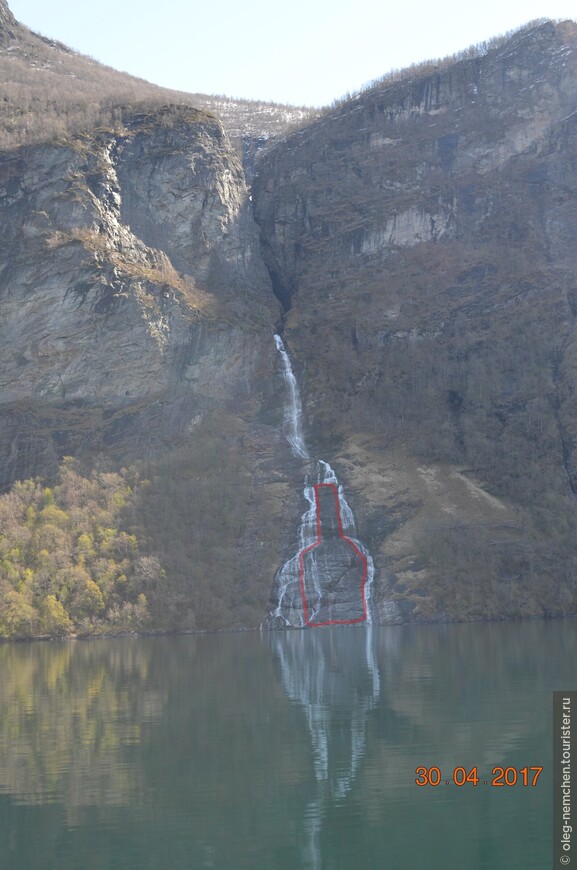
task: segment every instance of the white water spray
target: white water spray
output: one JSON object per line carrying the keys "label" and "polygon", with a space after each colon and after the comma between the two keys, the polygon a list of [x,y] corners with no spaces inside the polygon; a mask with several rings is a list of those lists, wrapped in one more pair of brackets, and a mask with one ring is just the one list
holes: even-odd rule
{"label": "white water spray", "polygon": [[[314,557],[319,534],[315,485],[330,484],[336,489],[341,524],[340,533],[366,561],[366,577],[363,591],[367,626],[364,644],[356,643],[350,651],[345,668],[341,666],[329,632],[273,632],[271,637],[280,665],[283,687],[288,698],[303,707],[310,736],[317,795],[307,806],[304,822],[303,860],[308,870],[323,870],[321,835],[328,806],[345,799],[352,790],[365,752],[368,717],[377,704],[380,696],[380,678],[374,648],[370,605],[374,572],[373,560],[367,549],[357,537],[354,516],[335,473],[328,462],[318,459],[315,470],[305,476],[303,494],[307,507],[301,518],[298,539],[298,552],[281,567],[276,576],[277,605],[264,623],[268,627],[306,627],[301,572],[301,558],[306,550],[308,561],[307,576],[311,597],[307,623],[314,623],[323,606],[323,582],[334,577],[334,565],[328,569]],[[283,428],[294,454],[302,459],[309,459],[301,428],[301,402],[297,384],[288,354],[280,337],[275,334],[275,342],[281,356],[288,399]]]}
{"label": "white water spray", "polygon": [[[353,513],[346,499],[343,488],[330,464],[322,459],[316,463],[316,476],[306,475],[303,494],[308,506],[302,516],[299,531],[299,550],[277,573],[278,592],[277,605],[271,615],[279,622],[291,627],[305,627],[305,622],[300,584],[300,555],[317,541],[317,520],[314,484],[333,484],[337,489],[343,535],[351,541],[366,560],[367,572],[364,590],[364,597],[366,605],[366,622],[371,623],[371,609],[370,604],[374,574],[374,565],[371,555],[356,535],[356,527]],[[304,459],[310,458],[305,444],[301,426],[302,406],[297,382],[293,372],[290,359],[280,336],[274,335],[275,343],[281,356],[288,401],[286,407],[283,428],[294,455]],[[309,614],[309,622],[313,622],[319,610],[322,596],[321,581],[317,574],[316,562],[313,557],[310,567],[312,586],[317,604]]]}
{"label": "white water spray", "polygon": [[289,400],[286,405],[283,426],[284,432],[294,454],[303,459],[309,458],[302,433],[301,425],[302,407],[297,382],[292,369],[291,363],[280,336],[275,334],[274,339],[282,360],[284,378],[288,388],[288,396]]}

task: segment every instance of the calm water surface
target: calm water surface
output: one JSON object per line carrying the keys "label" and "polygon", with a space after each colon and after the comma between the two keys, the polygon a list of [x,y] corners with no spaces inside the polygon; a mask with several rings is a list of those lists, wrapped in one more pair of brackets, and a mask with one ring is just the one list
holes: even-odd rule
{"label": "calm water surface", "polygon": [[[571,621],[432,627],[393,627],[372,632],[361,626],[272,633],[2,645],[0,649],[0,867],[4,870],[290,870],[422,870],[545,870],[551,863],[551,690],[577,687],[577,622]],[[491,770],[498,765],[518,768],[537,765],[545,768],[535,787],[490,787]],[[415,786],[415,767],[440,767],[444,779],[437,788]],[[456,767],[479,768],[479,786],[446,784]]]}

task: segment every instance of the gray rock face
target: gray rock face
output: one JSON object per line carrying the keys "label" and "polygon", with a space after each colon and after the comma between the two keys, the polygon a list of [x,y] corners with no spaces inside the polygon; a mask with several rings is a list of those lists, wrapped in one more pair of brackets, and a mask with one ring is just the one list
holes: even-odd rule
{"label": "gray rock face", "polygon": [[[198,286],[215,294],[236,314],[255,317],[264,304],[272,312],[269,278],[263,263],[242,167],[233,152],[219,124],[194,124],[195,111],[180,112],[176,124],[169,109],[156,115],[151,130],[151,118],[137,116],[128,122],[129,135],[117,145],[118,176],[123,192],[120,210],[122,221],[145,243],[166,253],[177,270],[192,276]],[[193,127],[185,118],[192,115]]]}
{"label": "gray rock face", "polygon": [[168,110],[129,119],[123,135],[103,134],[60,146],[36,146],[0,157],[1,265],[0,270],[0,441],[9,461],[3,468],[3,482],[28,475],[38,462],[29,465],[31,432],[36,456],[57,455],[82,443],[104,446],[111,438],[120,448],[124,431],[128,453],[149,434],[153,441],[185,431],[195,413],[206,407],[248,408],[255,399],[255,370],[266,364],[254,336],[272,323],[276,310],[258,244],[241,169],[218,123],[188,109]]}
{"label": "gray rock face", "polygon": [[263,231],[268,262],[288,296],[295,293],[344,292],[362,267],[362,284],[373,278],[371,257],[385,258],[401,249],[433,242],[466,241],[475,232],[486,238],[487,222],[507,206],[498,192],[503,172],[508,173],[520,161],[532,164],[538,156],[560,152],[553,141],[574,123],[577,24],[569,22],[556,26],[550,22],[524,31],[486,54],[410,76],[409,70],[400,80],[387,80],[341,105],[275,147],[262,161],[255,184],[256,215]]}

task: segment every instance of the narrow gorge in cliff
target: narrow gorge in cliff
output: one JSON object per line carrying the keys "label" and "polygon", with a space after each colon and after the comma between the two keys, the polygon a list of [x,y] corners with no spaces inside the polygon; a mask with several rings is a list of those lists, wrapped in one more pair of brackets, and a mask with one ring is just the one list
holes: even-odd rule
{"label": "narrow gorge in cliff", "polygon": [[4,72],[0,146],[0,637],[22,637],[119,632],[310,628],[335,624],[469,621],[569,615],[577,613],[577,287],[577,136],[577,24],[542,20],[454,57],[394,73],[321,111],[171,92],[111,70],[23,27],[0,0],[0,65]]}

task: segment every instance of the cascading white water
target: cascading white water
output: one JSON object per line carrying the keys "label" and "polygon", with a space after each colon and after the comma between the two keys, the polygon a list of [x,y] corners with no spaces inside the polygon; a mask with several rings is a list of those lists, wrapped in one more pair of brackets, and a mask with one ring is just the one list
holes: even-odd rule
{"label": "cascading white water", "polygon": [[367,564],[367,574],[364,592],[366,607],[366,622],[371,623],[371,596],[374,577],[374,563],[371,554],[361,541],[356,536],[356,526],[353,513],[346,499],[343,488],[330,464],[323,460],[319,460],[318,464],[322,472],[323,479],[318,482],[325,483],[332,483],[337,486],[339,505],[343,532],[355,545],[364,556]]}
{"label": "cascading white water", "polygon": [[274,339],[282,360],[284,378],[288,388],[288,401],[286,405],[285,414],[283,425],[286,437],[295,455],[303,459],[309,458],[302,433],[301,424],[302,409],[298,385],[292,369],[291,363],[280,336],[275,334]]}
{"label": "cascading white water", "polygon": [[[374,574],[374,565],[371,555],[356,535],[356,527],[353,513],[346,499],[343,488],[330,464],[322,459],[316,462],[316,475],[306,475],[303,494],[308,506],[302,516],[299,531],[299,551],[277,572],[277,607],[272,611],[270,624],[275,627],[282,624],[294,627],[304,627],[306,623],[303,608],[300,571],[300,561],[302,553],[317,542],[317,509],[315,497],[315,484],[332,484],[336,487],[343,535],[366,560],[366,578],[363,591],[367,623],[371,621],[371,611],[370,604]],[[309,454],[303,437],[301,423],[302,409],[298,385],[292,369],[290,358],[279,335],[274,335],[275,343],[281,356],[284,379],[287,386],[287,401],[283,427],[287,439],[294,454],[302,459],[309,459]],[[310,560],[309,577],[313,599],[308,617],[308,623],[313,623],[319,611],[322,595],[321,580],[313,553]]]}
{"label": "cascading white water", "polygon": [[[324,485],[332,486],[338,502],[339,535],[328,542],[331,553],[339,544],[356,552],[354,558],[365,560],[364,609],[367,626],[365,644],[354,643],[348,650],[347,667],[341,667],[332,644],[330,634],[302,632],[274,633],[271,638],[280,666],[282,682],[287,698],[303,706],[310,735],[317,795],[307,806],[304,822],[303,865],[312,870],[322,870],[321,833],[328,805],[344,799],[353,788],[365,751],[368,716],[377,704],[380,693],[380,679],[374,650],[370,603],[374,573],[372,556],[356,535],[355,518],[335,473],[328,462],[318,459],[314,473],[311,469],[305,477],[303,494],[307,507],[301,518],[298,537],[298,552],[281,567],[276,576],[276,605],[263,625],[274,628],[281,626],[301,628],[314,622],[323,605],[323,583],[335,581],[334,563],[315,559],[323,523],[317,490]],[[274,338],[281,357],[288,398],[283,429],[294,454],[304,459],[309,459],[301,428],[301,405],[298,387],[287,352],[279,336]],[[307,579],[310,597],[305,604],[303,559],[307,554]],[[356,610],[353,619],[335,620],[341,622],[360,622]],[[345,607],[353,606],[345,595]],[[345,561],[336,564],[346,569]]]}

